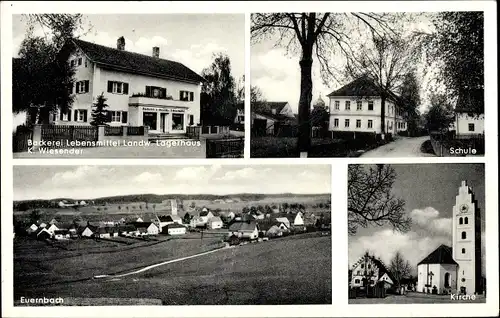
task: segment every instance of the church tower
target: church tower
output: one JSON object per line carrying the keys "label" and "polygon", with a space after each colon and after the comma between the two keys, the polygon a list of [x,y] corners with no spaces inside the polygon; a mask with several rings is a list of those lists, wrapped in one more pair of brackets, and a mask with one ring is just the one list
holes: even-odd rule
{"label": "church tower", "polygon": [[466,181],[462,181],[453,210],[453,224],[452,247],[453,259],[458,263],[457,278],[457,293],[461,293],[470,295],[482,292],[481,283],[481,232],[480,211],[471,188],[467,185]]}

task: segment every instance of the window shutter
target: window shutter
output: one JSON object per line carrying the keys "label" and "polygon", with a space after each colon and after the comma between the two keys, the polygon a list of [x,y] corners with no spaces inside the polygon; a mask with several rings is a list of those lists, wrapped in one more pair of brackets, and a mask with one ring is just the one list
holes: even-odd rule
{"label": "window shutter", "polygon": [[59,110],[59,117],[62,122],[63,119],[63,114],[62,110]]}
{"label": "window shutter", "polygon": [[74,112],[74,121],[78,121],[78,110],[75,109]]}
{"label": "window shutter", "polygon": [[71,114],[72,114],[71,110],[68,110],[67,115],[68,113],[68,121],[71,121]]}
{"label": "window shutter", "polygon": [[85,92],[89,92],[89,80],[86,80],[85,83]]}
{"label": "window shutter", "polygon": [[107,92],[112,93],[113,86],[113,82],[112,81],[108,81],[108,87]]}
{"label": "window shutter", "polygon": [[80,91],[80,82],[77,82],[76,85],[76,93],[79,93]]}
{"label": "window shutter", "polygon": [[129,84],[127,83],[123,83],[123,93],[128,95],[129,91]]}
{"label": "window shutter", "polygon": [[180,91],[179,96],[179,100],[181,100],[182,102],[183,98],[183,91]]}
{"label": "window shutter", "polygon": [[84,117],[84,122],[87,122],[87,110],[85,110],[83,111]]}
{"label": "window shutter", "polygon": [[122,123],[125,123],[126,125],[127,121],[127,116],[128,112],[127,111],[123,111],[122,114]]}
{"label": "window shutter", "polygon": [[106,111],[106,122],[111,122],[112,118],[112,114],[111,111]]}
{"label": "window shutter", "polygon": [[162,98],[166,98],[167,94],[167,90],[166,88],[162,88],[161,91],[161,96]]}
{"label": "window shutter", "polygon": [[151,97],[151,86],[146,86],[146,95],[147,97]]}

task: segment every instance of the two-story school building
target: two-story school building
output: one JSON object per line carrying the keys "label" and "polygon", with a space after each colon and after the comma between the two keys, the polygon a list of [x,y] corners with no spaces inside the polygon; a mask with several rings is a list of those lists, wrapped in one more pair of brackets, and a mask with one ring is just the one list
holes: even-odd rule
{"label": "two-story school building", "polygon": [[385,100],[385,132],[382,132],[381,123],[381,98],[374,84],[370,81],[364,78],[360,78],[348,84],[329,94],[329,110],[330,114],[329,131],[371,132],[378,133],[389,133],[396,134],[397,132],[407,130],[407,123],[403,116],[403,113],[396,103],[396,95]]}
{"label": "two-story school building", "polygon": [[70,111],[66,113],[59,112],[52,114],[51,120],[53,124],[67,125],[90,125],[92,108],[98,97],[102,92],[106,100],[109,126],[147,126],[150,133],[184,134],[187,126],[200,124],[200,100],[201,84],[205,79],[181,63],[160,58],[159,47],[153,47],[151,56],[126,51],[124,38],[120,37],[117,41],[117,47],[113,48],[75,39],[70,44],[72,52],[68,62],[75,68],[75,83],[71,92],[76,95],[74,103]]}

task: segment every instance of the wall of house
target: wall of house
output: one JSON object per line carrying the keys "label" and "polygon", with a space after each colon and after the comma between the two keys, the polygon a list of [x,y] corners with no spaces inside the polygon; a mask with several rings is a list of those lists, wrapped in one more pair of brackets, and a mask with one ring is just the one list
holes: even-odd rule
{"label": "wall of house", "polygon": [[[115,110],[128,111],[129,97],[137,93],[145,94],[146,90],[146,86],[153,86],[162,87],[167,89],[167,95],[171,95],[174,100],[178,101],[179,97],[180,91],[189,91],[194,92],[194,101],[186,102],[182,102],[183,106],[189,108],[188,114],[189,113],[194,115],[194,123],[196,124],[200,122],[200,100],[201,86],[196,84],[182,82],[128,73],[100,68],[100,77],[97,79],[99,86],[104,92],[105,97],[109,99],[107,101],[110,110]],[[129,91],[128,95],[120,94],[107,93],[107,89],[108,81],[124,82],[129,84]],[[138,118],[142,118],[142,114],[140,112]]]}
{"label": "wall of house", "polygon": [[363,286],[363,279],[368,277],[364,274],[366,270],[367,271],[372,271],[372,275],[370,277],[371,280],[373,280],[373,284],[369,284],[372,286],[378,281],[379,277],[379,269],[374,263],[371,258],[362,258],[352,270],[351,287],[358,287]]}
{"label": "wall of house", "polygon": [[292,118],[294,117],[293,111],[290,105],[287,103],[283,108],[280,113],[282,115]]}
{"label": "wall of house", "polygon": [[[476,117],[474,116],[470,116],[464,113],[460,113],[456,115],[455,127],[457,135],[480,134],[484,134],[484,114],[480,115]],[[469,131],[469,124],[474,124],[474,131]]]}
{"label": "wall of house", "polygon": [[186,233],[186,229],[184,228],[170,228],[172,229],[168,229],[168,234],[171,235],[179,235],[184,234]]}
{"label": "wall of house", "polygon": [[[365,99],[361,99],[362,107],[360,111],[357,108],[358,99],[350,97],[330,97],[329,104],[330,115],[329,128],[330,131],[348,131],[371,132],[381,133],[381,119],[380,115],[381,111],[381,98]],[[386,132],[395,134],[396,133],[407,129],[407,125],[392,101],[386,101],[385,108],[386,120]],[[369,101],[373,101],[373,110],[368,110],[368,105]],[[356,120],[361,120],[361,128],[356,128]],[[345,109],[346,101],[350,101],[350,110]],[[345,127],[345,120],[350,119],[349,127]],[[368,120],[372,120],[372,128],[368,128]],[[338,127],[335,126],[335,118],[339,119],[339,123]],[[335,102],[339,101],[339,109],[335,109]],[[402,122],[406,124],[398,127],[397,122]]]}

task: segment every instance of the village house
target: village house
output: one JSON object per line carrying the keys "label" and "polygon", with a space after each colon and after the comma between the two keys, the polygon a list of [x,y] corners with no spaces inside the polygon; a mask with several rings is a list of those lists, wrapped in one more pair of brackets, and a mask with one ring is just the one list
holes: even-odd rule
{"label": "village house", "polygon": [[233,236],[233,235],[239,238],[248,239],[253,240],[258,238],[259,234],[257,223],[254,221],[237,221],[232,223],[229,227],[228,231],[229,237]]}
{"label": "village house", "polygon": [[352,266],[351,272],[352,272],[349,284],[351,288],[360,287],[364,288],[368,286],[374,286],[380,282],[384,284],[384,288],[387,289],[391,288],[394,284],[395,281],[385,265],[381,260],[374,257],[366,253]]}
{"label": "village house", "polygon": [[398,97],[394,94],[390,94],[390,96],[385,102],[385,131],[382,131],[381,120],[381,98],[375,85],[371,80],[364,78],[359,78],[327,95],[329,98],[329,112],[330,116],[329,125],[329,131],[336,132],[370,132],[379,134],[386,133],[396,134],[398,132],[407,130],[407,124],[403,116],[403,112],[397,104]]}
{"label": "village house", "polygon": [[38,240],[44,240],[49,239],[53,237],[53,234],[48,232],[45,228],[39,228],[37,232],[36,236]]}
{"label": "village house", "polygon": [[290,221],[287,217],[279,217],[275,218],[276,221],[280,223],[282,223],[288,228],[292,227],[291,226]]}
{"label": "village house", "polygon": [[289,232],[289,228],[282,222],[274,221],[265,220],[267,221],[262,222],[258,222],[258,223],[259,236],[272,237],[278,237],[283,236],[284,232]]}
{"label": "village house", "polygon": [[174,236],[175,235],[182,235],[186,234],[186,227],[182,225],[175,223],[171,223],[173,224],[170,224],[164,229],[162,233],[165,233],[165,229],[166,229],[166,234]]}
{"label": "village house", "polygon": [[292,126],[296,125],[297,121],[292,109],[289,103],[285,101],[286,102],[253,102],[251,105],[251,126],[252,134],[256,136],[272,135],[276,135],[285,130],[290,130]]}
{"label": "village house", "polygon": [[38,230],[38,226],[35,224],[31,224],[26,230],[27,233],[30,234],[34,233]]}
{"label": "village house", "polygon": [[484,90],[476,90],[468,96],[463,97],[463,95],[457,100],[457,104],[454,110],[455,112],[455,116],[454,127],[456,135],[459,138],[473,137],[479,135],[484,135],[484,113],[478,114],[474,114],[472,111],[474,105],[472,104],[479,102],[476,100],[483,100],[478,96],[473,95],[484,94]]}
{"label": "village house", "polygon": [[60,229],[62,230],[58,230],[54,231],[54,239],[59,240],[70,239],[70,234],[69,230],[65,229]]}
{"label": "village house", "polygon": [[120,236],[137,236],[138,233],[136,227],[130,224],[126,224],[128,225],[123,225],[118,227],[118,232]]}
{"label": "village house", "polygon": [[244,109],[244,103],[242,102],[236,104],[236,115],[234,119],[234,123],[240,125],[244,125],[245,114]]}
{"label": "village house", "polygon": [[212,229],[218,229],[223,227],[223,223],[220,217],[216,216],[210,218],[207,225],[207,228]]}
{"label": "village house", "polygon": [[85,237],[93,237],[95,232],[96,232],[97,228],[96,226],[88,225],[86,226],[85,226],[81,232],[80,236]]}
{"label": "village house", "polygon": [[121,37],[117,41],[116,48],[110,47],[75,39],[68,43],[66,48],[72,51],[68,63],[75,68],[75,83],[71,92],[76,95],[72,110],[66,113],[58,112],[51,117],[51,123],[59,125],[90,125],[92,108],[97,96],[103,92],[109,106],[107,110],[107,120],[110,126],[146,126],[151,134],[185,134],[187,126],[200,124],[200,100],[201,84],[205,79],[181,63],[161,58],[159,47],[153,47],[151,56],[130,52],[126,50],[125,38]]}
{"label": "village house", "polygon": [[[44,229],[52,235],[54,235],[54,232],[59,229],[55,224],[51,224],[42,228],[44,228]],[[42,227],[41,225],[40,227]]]}

